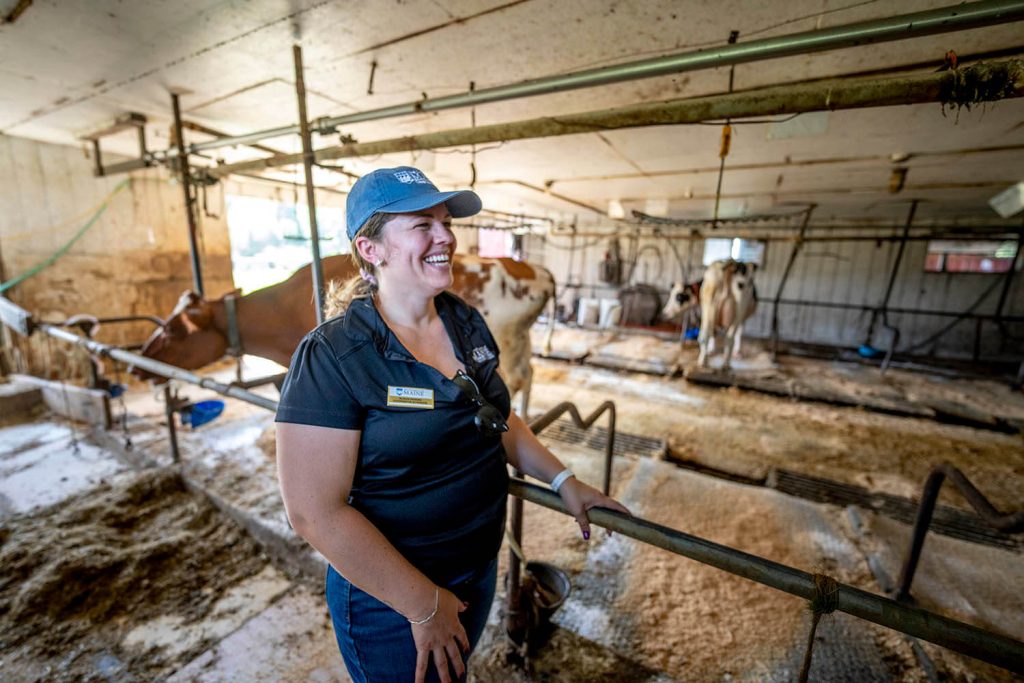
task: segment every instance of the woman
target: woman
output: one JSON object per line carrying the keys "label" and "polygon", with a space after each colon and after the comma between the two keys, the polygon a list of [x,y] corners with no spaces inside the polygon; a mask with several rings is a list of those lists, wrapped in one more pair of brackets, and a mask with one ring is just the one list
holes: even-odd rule
{"label": "woman", "polygon": [[451,261],[456,245],[450,219],[476,214],[482,206],[477,194],[467,191],[441,193],[418,169],[403,167],[376,170],[355,183],[347,199],[347,229],[362,278],[348,287],[343,315],[330,319],[306,336],[293,355],[277,414],[277,457],[282,494],[292,527],[328,559],[327,598],[339,646],[353,681],[448,681],[465,677],[465,662],[481,634],[495,592],[496,556],[502,540],[508,484],[507,463],[555,488],[589,539],[586,510],[597,505],[625,512],[626,508],[579,481],[536,439],[524,422],[510,411],[510,396],[497,372],[499,350],[479,313],[445,290],[453,284]]}

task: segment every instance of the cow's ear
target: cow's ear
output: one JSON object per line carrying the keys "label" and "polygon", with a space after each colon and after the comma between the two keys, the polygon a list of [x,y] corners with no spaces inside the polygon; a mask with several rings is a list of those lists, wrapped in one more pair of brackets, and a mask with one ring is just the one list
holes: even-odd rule
{"label": "cow's ear", "polygon": [[210,305],[200,299],[196,303],[185,308],[183,312],[183,318],[186,325],[191,331],[195,331],[209,327],[212,321],[212,309]]}

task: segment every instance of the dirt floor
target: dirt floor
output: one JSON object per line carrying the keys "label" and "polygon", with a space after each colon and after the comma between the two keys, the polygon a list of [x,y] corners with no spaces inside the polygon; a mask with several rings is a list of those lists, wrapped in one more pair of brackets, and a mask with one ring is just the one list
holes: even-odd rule
{"label": "dirt floor", "polygon": [[205,614],[237,583],[260,572],[268,563],[259,546],[201,497],[188,491],[179,475],[164,468],[129,474],[51,507],[8,518],[0,525],[0,621],[2,666],[6,680],[39,680],[58,681],[103,680],[130,673],[133,678],[160,678],[210,645],[202,639],[183,649],[134,646],[133,627],[161,617],[188,624]]}

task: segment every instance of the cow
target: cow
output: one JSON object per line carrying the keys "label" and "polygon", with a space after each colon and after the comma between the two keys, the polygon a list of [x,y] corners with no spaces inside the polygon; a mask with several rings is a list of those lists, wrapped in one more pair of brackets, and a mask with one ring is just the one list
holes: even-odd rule
{"label": "cow", "polygon": [[[231,294],[216,300],[205,300],[194,292],[186,291],[164,324],[154,332],[140,352],[143,356],[189,370],[200,368],[221,359],[232,345],[229,323],[230,308],[233,303],[237,324],[233,354],[246,353],[267,358],[287,367],[292,354],[303,336],[316,326],[309,264],[282,282],[243,296]],[[553,276],[544,268],[506,258],[486,258],[456,253],[453,262],[454,283],[451,291],[481,311],[500,349],[499,370],[512,395],[523,390],[521,409],[525,415],[531,378],[529,329],[548,301],[554,301],[555,285]],[[359,273],[349,254],[324,257],[322,264],[325,282],[346,281]],[[154,379],[153,375],[137,368],[132,371],[141,378]],[[554,317],[551,313],[546,345],[550,346]]]}
{"label": "cow", "polygon": [[698,363],[699,367],[707,367],[709,354],[713,352],[714,340],[719,329],[725,329],[725,340],[723,369],[729,370],[733,353],[739,354],[742,341],[742,325],[756,311],[757,295],[753,279],[757,264],[724,259],[711,263],[706,269],[699,291],[701,322],[698,340],[699,348]]}

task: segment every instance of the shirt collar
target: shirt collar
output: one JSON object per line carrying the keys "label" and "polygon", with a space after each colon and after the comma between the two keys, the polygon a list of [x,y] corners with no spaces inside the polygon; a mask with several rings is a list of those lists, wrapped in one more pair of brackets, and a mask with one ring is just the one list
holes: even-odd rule
{"label": "shirt collar", "polygon": [[[344,323],[345,334],[354,341],[371,341],[380,354],[387,359],[414,362],[415,359],[388,327],[379,313],[371,297],[362,297],[352,301],[345,312]],[[443,292],[434,298],[436,308],[453,344],[455,354],[459,361],[466,365],[466,355],[463,348],[468,342],[473,329],[472,320],[472,309],[449,293]]]}

